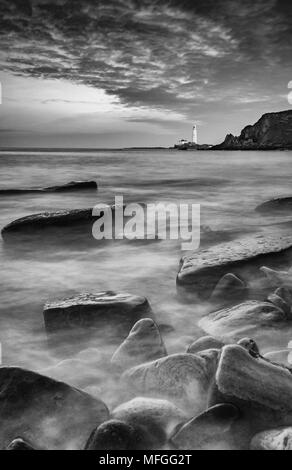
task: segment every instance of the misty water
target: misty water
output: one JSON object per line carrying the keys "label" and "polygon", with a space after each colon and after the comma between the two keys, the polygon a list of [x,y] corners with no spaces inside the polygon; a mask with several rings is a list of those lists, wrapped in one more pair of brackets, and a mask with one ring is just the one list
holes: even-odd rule
{"label": "misty water", "polygon": [[[206,308],[200,303],[185,304],[176,295],[176,276],[180,259],[183,254],[180,241],[161,240],[144,242],[114,241],[110,243],[94,242],[87,246],[82,240],[74,240],[74,244],[58,243],[44,249],[42,240],[33,241],[24,248],[16,243],[8,248],[1,240],[0,331],[3,364],[19,366],[47,373],[100,396],[110,407],[120,402],[118,385],[109,372],[108,361],[120,341],[118,324],[107,336],[103,330],[79,344],[69,333],[62,338],[62,344],[55,349],[48,341],[44,328],[43,307],[46,302],[84,292],[99,292],[107,290],[127,292],[147,297],[159,323],[169,353],[183,352],[192,341],[205,334],[197,325]],[[114,204],[115,195],[124,196],[125,202],[167,202],[201,204],[201,222],[215,233],[203,229],[202,242],[205,246],[227,240],[235,240],[243,234],[281,232],[281,223],[290,219],[283,216],[261,216],[253,210],[259,203],[277,196],[291,195],[291,152],[186,152],[160,151],[111,151],[50,153],[46,152],[0,153],[1,189],[34,188],[63,184],[73,180],[97,180],[99,192],[89,191],[1,196],[0,207],[0,228],[16,219],[37,212],[92,207],[98,203]],[[286,330],[277,335],[272,332],[259,340],[262,351],[285,348],[292,337],[292,331]]]}

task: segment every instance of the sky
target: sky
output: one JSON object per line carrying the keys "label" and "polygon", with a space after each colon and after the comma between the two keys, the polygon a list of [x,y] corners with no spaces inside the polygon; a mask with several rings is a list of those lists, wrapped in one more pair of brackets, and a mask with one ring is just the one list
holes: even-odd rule
{"label": "sky", "polygon": [[138,146],[171,146],[181,138],[191,139],[192,125],[197,123],[199,143],[215,144],[223,141],[227,133],[238,135],[244,126],[256,122],[263,113],[291,109],[292,102],[287,100],[292,78],[292,0],[36,0],[0,0],[0,79],[2,91],[0,110],[0,147],[27,147],[110,148]]}

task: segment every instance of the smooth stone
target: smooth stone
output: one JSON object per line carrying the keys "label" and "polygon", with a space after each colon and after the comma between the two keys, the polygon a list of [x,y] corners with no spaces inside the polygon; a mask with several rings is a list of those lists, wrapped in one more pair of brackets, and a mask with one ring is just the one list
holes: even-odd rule
{"label": "smooth stone", "polygon": [[233,447],[232,438],[232,424],[240,417],[240,410],[234,405],[225,403],[216,405],[203,413],[187,422],[172,439],[172,441],[177,449],[186,450],[228,450]]}
{"label": "smooth stone", "polygon": [[275,292],[275,294],[279,296],[281,298],[291,307],[292,307],[292,289],[287,288],[283,287],[279,287]]}
{"label": "smooth stone", "polygon": [[224,403],[230,403],[238,407],[241,413],[240,419],[234,423],[234,432],[235,446],[239,449],[249,449],[249,445],[252,438],[256,433],[261,432],[273,427],[288,426],[292,425],[292,375],[289,370],[279,365],[275,365],[262,357],[254,358],[243,348],[237,345],[231,345],[223,347],[215,379],[213,391],[210,396],[209,406]]}
{"label": "smooth stone", "polygon": [[284,287],[291,287],[292,285],[292,278],[291,273],[290,273],[286,271],[279,271],[269,268],[265,266],[261,266],[260,270],[265,276],[269,283],[271,287],[275,288]]}
{"label": "smooth stone", "polygon": [[147,362],[158,359],[167,355],[166,349],[158,328],[155,322],[151,319],[140,319],[134,326],[127,337],[114,354],[111,361],[115,365],[122,369],[126,369],[140,364],[144,362]]}
{"label": "smooth stone", "polygon": [[254,237],[247,237],[227,243],[222,243],[204,250],[200,250],[193,253],[182,258],[177,279],[177,287],[183,298],[188,298],[188,294],[205,298],[209,298],[213,291],[216,285],[222,277],[231,272],[245,281],[250,280],[251,276],[259,277],[258,269],[264,264],[268,263],[272,265],[282,262],[288,265],[292,256],[292,235],[265,236],[259,235]]}
{"label": "smooth stone", "polygon": [[200,338],[191,344],[188,348],[186,352],[190,354],[196,354],[202,351],[210,349],[221,349],[225,344],[217,339],[211,336],[205,336]]}
{"label": "smooth stone", "polygon": [[122,377],[123,381],[127,388],[136,394],[151,396],[162,398],[167,398],[185,409],[191,409],[193,413],[200,413],[205,409],[208,398],[208,392],[216,371],[218,360],[218,351],[209,351],[206,357],[190,354],[174,354],[161,359],[137,366],[125,372]]}
{"label": "smooth stone", "polygon": [[113,325],[117,328],[121,329],[124,337],[137,321],[144,317],[147,318],[153,316],[150,305],[145,297],[124,293],[119,293],[111,291],[107,291],[93,294],[81,294],[65,299],[47,303],[44,307],[44,319],[47,332],[53,332],[61,329],[84,328]]}
{"label": "smooth stone", "polygon": [[0,448],[6,448],[17,435],[22,437],[26,442],[33,442],[37,448],[52,450],[62,449],[66,450],[75,449],[82,449],[92,429],[109,418],[109,413],[105,404],[100,400],[96,399],[85,393],[62,382],[58,382],[45,376],[26,370],[14,367],[0,367]]}
{"label": "smooth stone", "polygon": [[292,450],[292,427],[284,427],[277,429],[273,429],[262,432],[254,436],[251,442],[250,448],[251,450],[282,451],[287,451]]}
{"label": "smooth stone", "polygon": [[222,277],[216,286],[211,296],[210,301],[214,303],[219,303],[223,305],[231,303],[239,299],[245,297],[247,290],[245,283],[235,275],[230,272]]}
{"label": "smooth stone", "polygon": [[256,207],[256,211],[259,212],[264,213],[270,215],[271,211],[282,212],[291,211],[292,209],[292,197],[285,197],[281,198],[276,198],[265,202],[261,204]]}
{"label": "smooth stone", "polygon": [[259,348],[257,344],[253,339],[249,338],[241,338],[243,339],[239,340],[237,344],[247,350],[251,356],[255,357],[259,357],[260,353]]}
{"label": "smooth stone", "polygon": [[227,342],[240,340],[245,335],[253,336],[265,328],[278,327],[285,324],[286,320],[286,316],[283,311],[269,302],[253,301],[246,301],[246,302],[229,308],[225,308],[215,312],[211,313],[204,317],[199,322],[199,327],[203,329],[206,333]]}
{"label": "smooth stone", "polygon": [[126,423],[121,421],[112,419],[103,423],[94,430],[91,434],[85,447],[85,450],[105,450],[109,451],[116,450],[136,450],[138,447],[139,439],[135,430],[133,427]]}
{"label": "smooth stone", "polygon": [[283,298],[279,297],[276,293],[273,293],[268,296],[267,300],[277,307],[279,308],[285,313],[287,320],[291,319],[292,320],[291,308],[290,307],[285,301]]}
{"label": "smooth stone", "polygon": [[172,403],[166,400],[138,397],[117,407],[112,413],[113,418],[124,422],[133,427],[139,436],[140,444],[147,448],[159,448],[159,446],[165,445],[170,436],[176,428],[186,422],[187,416],[183,411]]}
{"label": "smooth stone", "polygon": [[291,352],[289,349],[285,349],[285,350],[269,352],[265,354],[264,353],[264,358],[274,363],[277,363],[285,367],[290,367],[291,365],[288,360],[289,354]]}
{"label": "smooth stone", "polygon": [[21,438],[16,438],[7,446],[6,450],[21,451],[30,451],[35,450],[31,444]]}

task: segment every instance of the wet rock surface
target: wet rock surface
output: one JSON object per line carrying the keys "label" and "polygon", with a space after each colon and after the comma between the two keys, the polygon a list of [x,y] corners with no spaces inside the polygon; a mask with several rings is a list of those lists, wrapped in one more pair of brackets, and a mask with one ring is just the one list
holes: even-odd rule
{"label": "wet rock surface", "polygon": [[250,279],[251,275],[260,277],[259,268],[268,263],[272,267],[281,263],[289,264],[292,257],[292,238],[290,235],[276,236],[265,236],[259,235],[254,237],[248,237],[228,243],[224,243],[193,253],[182,258],[177,280],[177,287],[182,298],[192,295],[205,298],[209,298],[222,277],[230,273],[232,273],[245,281]]}
{"label": "wet rock surface", "polygon": [[267,430],[254,436],[251,442],[250,449],[253,450],[281,451],[285,451],[292,450],[292,427],[283,427],[283,428]]}
{"label": "wet rock surface", "polygon": [[0,195],[5,196],[23,194],[39,193],[58,192],[68,192],[86,190],[97,190],[97,183],[94,181],[72,181],[62,185],[58,185],[50,187],[38,188],[30,188],[24,189],[26,188],[12,189],[0,189]]}
{"label": "wet rock surface", "polygon": [[23,440],[34,443],[35,447],[45,449],[81,449],[93,428],[108,419],[109,413],[107,407],[101,400],[95,399],[80,390],[73,388],[62,382],[58,382],[42,375],[26,370],[14,367],[0,367],[0,448],[6,448],[16,436],[22,436]]}
{"label": "wet rock surface", "polygon": [[260,213],[262,213],[266,215],[270,215],[272,211],[273,212],[277,212],[280,214],[284,212],[286,212],[291,213],[292,209],[292,197],[285,197],[281,198],[276,198],[265,202],[256,207],[256,211]]}

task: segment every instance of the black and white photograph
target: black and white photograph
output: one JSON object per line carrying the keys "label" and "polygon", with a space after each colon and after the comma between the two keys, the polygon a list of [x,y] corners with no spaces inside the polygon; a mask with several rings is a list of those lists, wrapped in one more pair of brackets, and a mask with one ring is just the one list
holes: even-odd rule
{"label": "black and white photograph", "polygon": [[61,451],[88,451],[96,465],[111,465],[123,468],[164,464],[191,466],[195,451],[292,451],[292,4],[291,0],[0,0],[0,450]]}

